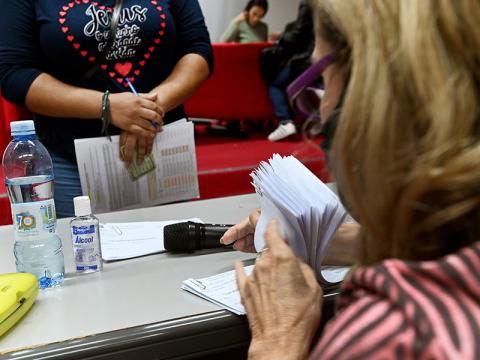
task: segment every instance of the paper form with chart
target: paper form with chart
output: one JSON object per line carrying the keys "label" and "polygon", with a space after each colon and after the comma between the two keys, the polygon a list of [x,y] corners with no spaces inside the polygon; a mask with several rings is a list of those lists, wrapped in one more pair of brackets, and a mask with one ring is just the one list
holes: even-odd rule
{"label": "paper form with chart", "polygon": [[125,164],[120,158],[119,141],[119,136],[112,136],[111,143],[106,137],[75,140],[75,147],[83,195],[89,195],[96,213],[138,208],[184,200],[199,198],[198,175],[195,148],[193,123],[183,119],[176,122],[163,126],[163,132],[158,133],[152,151],[155,158],[156,168],[136,181],[132,181]]}

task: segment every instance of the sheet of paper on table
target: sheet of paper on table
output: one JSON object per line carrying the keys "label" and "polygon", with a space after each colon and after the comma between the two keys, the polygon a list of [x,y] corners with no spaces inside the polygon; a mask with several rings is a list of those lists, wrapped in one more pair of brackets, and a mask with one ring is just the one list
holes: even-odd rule
{"label": "sheet of paper on table", "polygon": [[164,227],[171,224],[190,221],[200,223],[204,222],[196,217],[192,219],[166,221],[150,222],[114,223],[106,223],[100,225],[101,246],[102,252],[102,258],[107,261],[120,260],[158,253],[165,251],[164,244]]}
{"label": "sheet of paper on table", "polygon": [[[237,287],[235,270],[232,270],[212,276],[198,279],[191,278],[182,282],[181,288],[238,315],[245,315],[245,309],[241,303],[240,294]],[[324,267],[323,276],[333,282],[342,281],[350,268],[342,267]],[[251,274],[255,265],[244,266],[244,270],[247,276]]]}

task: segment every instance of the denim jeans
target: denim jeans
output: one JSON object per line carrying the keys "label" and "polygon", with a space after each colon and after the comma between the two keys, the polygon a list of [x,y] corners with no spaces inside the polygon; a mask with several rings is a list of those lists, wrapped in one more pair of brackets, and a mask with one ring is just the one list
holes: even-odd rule
{"label": "denim jeans", "polygon": [[66,160],[56,154],[50,153],[52,158],[55,181],[54,196],[57,218],[70,217],[74,217],[74,209],[73,198],[77,196],[81,196],[82,192],[79,174],[77,165]]}
{"label": "denim jeans", "polygon": [[268,90],[270,99],[272,104],[275,116],[276,116],[282,125],[291,121],[292,117],[286,92],[286,89],[289,83],[290,79],[290,67],[287,66],[282,69],[274,80],[269,86]]}

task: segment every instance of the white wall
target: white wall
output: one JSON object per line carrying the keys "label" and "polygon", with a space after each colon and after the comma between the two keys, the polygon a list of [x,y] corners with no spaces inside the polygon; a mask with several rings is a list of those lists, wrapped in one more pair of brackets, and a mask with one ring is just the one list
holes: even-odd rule
{"label": "white wall", "polygon": [[[212,42],[218,42],[221,35],[233,18],[243,10],[248,0],[199,0],[201,7],[206,19],[206,23],[211,35]],[[269,26],[269,32],[281,32],[287,22],[294,20],[296,17],[298,5],[300,0],[269,0],[269,11],[264,20]]]}

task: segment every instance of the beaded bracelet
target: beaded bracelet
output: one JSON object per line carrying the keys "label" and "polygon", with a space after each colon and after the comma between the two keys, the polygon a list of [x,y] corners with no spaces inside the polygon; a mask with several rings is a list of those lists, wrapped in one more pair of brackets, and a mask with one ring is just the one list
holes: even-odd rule
{"label": "beaded bracelet", "polygon": [[109,97],[109,92],[108,90],[104,92],[102,99],[102,112],[101,119],[103,124],[102,129],[102,134],[106,135],[109,141],[112,141],[110,136],[108,132],[108,129],[111,122],[111,115]]}

